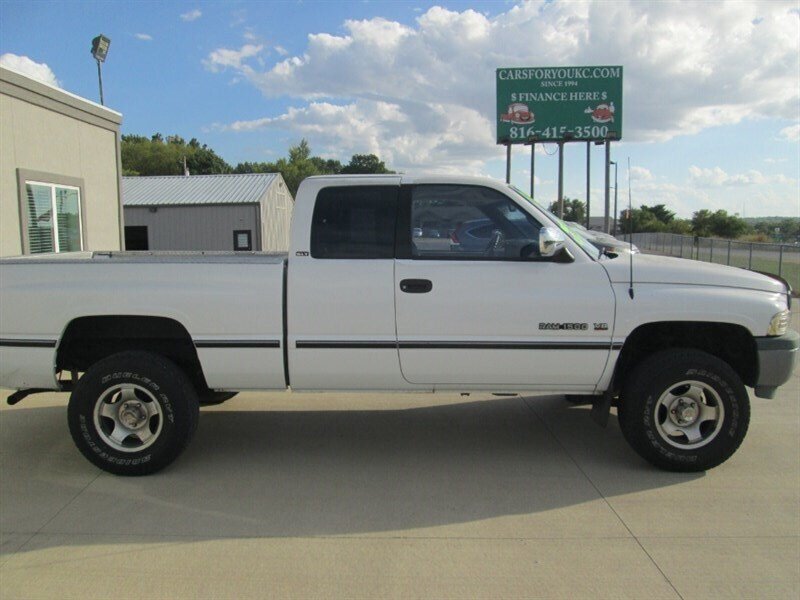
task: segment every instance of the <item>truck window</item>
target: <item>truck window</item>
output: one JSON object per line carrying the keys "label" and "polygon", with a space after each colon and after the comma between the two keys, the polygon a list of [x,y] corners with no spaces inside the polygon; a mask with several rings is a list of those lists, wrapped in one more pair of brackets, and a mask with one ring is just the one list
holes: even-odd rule
{"label": "truck window", "polygon": [[466,185],[419,185],[413,189],[411,207],[411,254],[413,258],[448,259],[467,259],[518,260],[538,247],[538,237],[541,226],[535,219],[521,209],[507,196],[489,188]]}
{"label": "truck window", "polygon": [[324,188],[318,194],[313,214],[311,232],[311,257],[324,259],[394,259],[395,231],[397,215],[398,188],[393,186],[343,186]]}

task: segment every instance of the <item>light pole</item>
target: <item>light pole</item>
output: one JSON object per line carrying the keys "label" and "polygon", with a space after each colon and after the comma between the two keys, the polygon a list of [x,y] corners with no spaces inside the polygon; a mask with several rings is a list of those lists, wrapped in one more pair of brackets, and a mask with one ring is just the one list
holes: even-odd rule
{"label": "light pole", "polygon": [[110,45],[110,39],[101,34],[93,39],[92,42],[91,54],[95,59],[97,63],[99,85],[100,97],[100,104],[104,106],[103,87],[102,82],[101,63],[104,62],[107,56]]}
{"label": "light pole", "polygon": [[617,232],[618,210],[617,200],[618,202],[618,165],[616,161],[611,161],[610,164],[614,165],[615,174],[614,193],[614,212],[613,231],[612,235],[616,238]]}

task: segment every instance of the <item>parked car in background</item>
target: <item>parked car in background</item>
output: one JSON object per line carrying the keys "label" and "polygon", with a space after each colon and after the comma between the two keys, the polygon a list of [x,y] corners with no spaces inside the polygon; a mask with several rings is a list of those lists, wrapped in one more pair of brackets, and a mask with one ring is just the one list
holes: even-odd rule
{"label": "parked car in background", "polygon": [[567,221],[567,223],[574,232],[583,237],[602,252],[609,252],[617,254],[628,252],[638,253],[639,250],[637,246],[616,238],[606,233],[588,229],[582,225],[576,222]]}

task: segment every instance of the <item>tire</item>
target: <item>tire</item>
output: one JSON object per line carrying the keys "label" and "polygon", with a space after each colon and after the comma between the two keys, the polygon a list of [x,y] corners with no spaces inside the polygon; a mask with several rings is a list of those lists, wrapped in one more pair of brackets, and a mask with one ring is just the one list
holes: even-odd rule
{"label": "tire", "polygon": [[718,466],[735,453],[745,436],[749,425],[750,407],[748,394],[740,378],[727,363],[707,353],[698,350],[677,348],[659,352],[646,359],[632,372],[625,385],[618,412],[619,424],[625,438],[637,453],[655,466],[669,471],[690,472],[703,471]]}
{"label": "tire", "polygon": [[212,406],[221,404],[229,400],[238,395],[238,392],[216,392],[209,390],[206,392],[198,395],[200,406]]}
{"label": "tire", "polygon": [[195,390],[186,375],[171,361],[161,356],[145,352],[133,351],[112,355],[93,365],[80,379],[71,395],[68,408],[68,421],[71,435],[77,447],[88,460],[103,470],[117,475],[136,476],[155,473],[173,462],[185,448],[196,430],[199,418],[199,404]]}

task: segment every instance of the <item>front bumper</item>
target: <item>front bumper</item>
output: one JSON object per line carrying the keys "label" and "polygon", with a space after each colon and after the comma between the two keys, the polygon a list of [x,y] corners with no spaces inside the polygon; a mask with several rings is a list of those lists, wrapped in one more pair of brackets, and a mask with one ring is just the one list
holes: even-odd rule
{"label": "front bumper", "polygon": [[800,348],[800,333],[792,330],[781,336],[769,337],[755,337],[758,354],[759,374],[755,389],[755,395],[762,398],[774,398],[777,388],[788,381],[798,361],[798,348]]}

